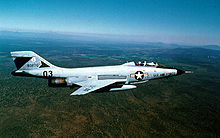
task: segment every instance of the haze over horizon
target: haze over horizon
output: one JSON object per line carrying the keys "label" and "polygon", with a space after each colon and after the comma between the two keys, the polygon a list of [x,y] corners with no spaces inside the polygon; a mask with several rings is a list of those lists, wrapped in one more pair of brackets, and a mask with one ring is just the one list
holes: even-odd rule
{"label": "haze over horizon", "polygon": [[171,0],[166,1],[164,0],[155,0],[151,1],[141,0],[134,1],[130,0],[114,0],[110,1],[94,0],[93,1],[87,0],[81,0],[83,1],[76,0],[72,1],[68,0],[61,1],[57,0],[52,1],[50,0],[40,0],[36,1],[32,0],[18,0],[20,1],[12,0],[11,1],[3,0],[0,3],[0,30],[44,32],[42,31],[64,33],[62,32],[89,34],[92,35],[103,34],[107,37],[111,36],[111,35],[116,37],[134,41],[147,42],[158,42],[184,44],[205,45],[220,45],[220,20],[219,16],[220,10],[220,2],[216,0],[205,0],[197,1],[185,0],[187,1]]}

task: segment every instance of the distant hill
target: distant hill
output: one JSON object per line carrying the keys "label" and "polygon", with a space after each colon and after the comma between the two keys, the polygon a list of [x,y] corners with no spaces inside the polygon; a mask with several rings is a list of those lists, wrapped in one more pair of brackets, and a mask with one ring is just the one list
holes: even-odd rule
{"label": "distant hill", "polygon": [[201,47],[203,47],[203,48],[215,50],[220,50],[220,46],[214,45],[206,45]]}
{"label": "distant hill", "polygon": [[0,31],[0,39],[33,39],[48,40],[67,41],[72,42],[70,41],[79,42],[90,42],[97,43],[112,44],[110,43],[116,44],[114,43],[119,44],[119,43],[124,45],[133,46],[134,44],[139,47],[158,48],[170,49],[179,48],[193,48],[191,47],[200,48],[211,49],[216,50],[220,50],[220,46],[216,45],[202,45],[198,46],[190,45],[170,44],[161,42],[143,42],[133,41],[126,38],[126,36],[122,37],[122,36],[113,35],[97,34],[93,34],[73,33],[67,33],[47,32],[32,32],[12,31]]}

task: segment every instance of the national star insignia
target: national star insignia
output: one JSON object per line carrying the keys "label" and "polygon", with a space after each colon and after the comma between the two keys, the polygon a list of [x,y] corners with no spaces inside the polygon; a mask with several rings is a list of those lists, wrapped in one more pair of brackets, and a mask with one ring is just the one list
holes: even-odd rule
{"label": "national star insignia", "polygon": [[141,71],[137,71],[135,74],[135,79],[138,80],[142,80],[144,77],[144,73]]}

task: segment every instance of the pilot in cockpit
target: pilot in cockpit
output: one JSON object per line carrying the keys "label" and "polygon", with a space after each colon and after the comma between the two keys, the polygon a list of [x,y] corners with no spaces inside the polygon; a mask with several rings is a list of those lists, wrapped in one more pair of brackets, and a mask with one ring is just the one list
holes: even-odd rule
{"label": "pilot in cockpit", "polygon": [[146,66],[146,61],[142,62],[140,61],[135,63],[137,67],[138,66]]}

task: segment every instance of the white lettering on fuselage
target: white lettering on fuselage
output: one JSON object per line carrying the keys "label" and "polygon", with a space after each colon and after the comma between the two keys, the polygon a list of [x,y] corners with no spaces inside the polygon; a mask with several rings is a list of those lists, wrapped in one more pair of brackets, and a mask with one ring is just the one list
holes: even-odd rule
{"label": "white lettering on fuselage", "polygon": [[27,67],[37,67],[41,64],[27,64]]}

